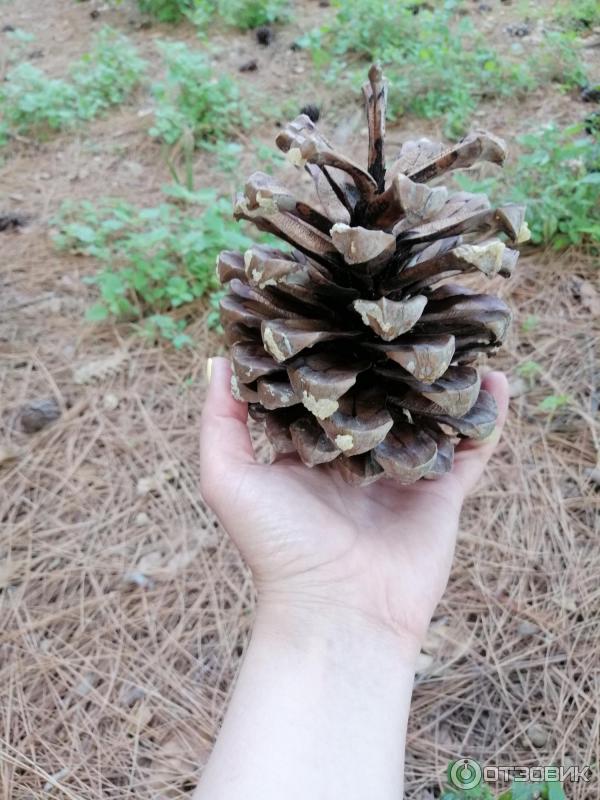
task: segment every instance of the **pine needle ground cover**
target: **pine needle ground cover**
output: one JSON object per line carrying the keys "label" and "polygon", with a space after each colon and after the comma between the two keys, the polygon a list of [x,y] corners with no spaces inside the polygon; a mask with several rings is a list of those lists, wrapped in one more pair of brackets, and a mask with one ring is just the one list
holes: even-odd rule
{"label": "pine needle ground cover", "polygon": [[[333,24],[333,10],[310,0],[294,4],[295,21],[274,25],[275,38],[268,48],[216,19],[209,35],[218,61],[190,22],[165,23],[137,12],[137,3],[1,1],[0,22],[26,34],[0,33],[0,45],[20,54],[6,69],[27,60],[52,78],[65,78],[104,24],[121,32],[147,63],[144,82],[124,101],[73,127],[17,134],[1,151],[0,237],[3,258],[0,273],[0,796],[14,800],[37,798],[188,800],[211,745],[246,642],[253,611],[252,587],[237,555],[198,496],[199,471],[196,434],[202,406],[205,358],[224,351],[222,336],[207,326],[215,311],[206,296],[160,312],[176,326],[184,319],[190,343],[181,347],[139,332],[146,318],[88,322],[85,314],[101,300],[100,286],[85,281],[112,263],[53,244],[57,215],[65,200],[75,205],[74,223],[90,204],[98,210],[92,236],[101,233],[106,196],[128,205],[132,220],[166,202],[188,220],[203,211],[187,194],[213,188],[229,208],[248,175],[264,166],[281,127],[308,103],[320,107],[319,127],[340,152],[364,166],[367,131],[354,91],[325,86],[306,49],[291,48],[306,31]],[[598,269],[592,234],[573,247],[526,243],[511,278],[481,276],[487,293],[498,297],[513,311],[513,323],[492,364],[508,372],[512,397],[506,434],[484,480],[466,506],[451,581],[420,655],[409,732],[406,787],[411,800],[442,796],[448,762],[467,755],[484,764],[589,764],[598,772],[599,530],[597,391]],[[486,128],[509,143],[505,187],[531,186],[567,228],[585,155],[558,155],[571,141],[591,143],[596,106],[552,80],[520,96],[478,101],[472,128]],[[186,43],[237,84],[243,101],[263,91],[265,117],[195,150],[182,141],[169,146],[149,134],[156,105],[150,86],[165,79],[155,39]],[[491,12],[466,5],[472,24],[505,59],[516,42],[537,54],[543,27],[575,34],[591,88],[599,78],[595,33],[585,25],[585,3],[572,4],[557,23],[555,5],[492,4]],[[422,137],[445,143],[445,118],[404,115],[387,127],[388,161],[406,141]],[[272,174],[307,203],[316,203],[311,178],[279,162]],[[22,429],[24,407],[52,408],[49,425],[31,434]],[[590,783],[565,784],[567,798],[597,800],[596,774]],[[454,189],[488,193],[493,205],[533,200],[487,187]],[[494,178],[499,167],[486,163],[471,180]],[[122,247],[112,265],[117,273],[135,250]],[[258,62],[255,72],[237,72],[250,57]],[[175,180],[179,176],[177,196],[160,191]],[[250,247],[237,242],[214,247],[244,251]],[[562,133],[575,123],[583,128],[563,141]],[[229,232],[249,233],[231,218]],[[365,59],[353,64],[364,81]],[[518,139],[535,134],[531,150]],[[542,133],[552,123],[560,140]],[[532,152],[517,178],[512,170]],[[560,206],[554,202],[552,186],[560,186]],[[475,275],[457,278],[470,288]],[[528,209],[531,230],[541,230]],[[531,32],[516,38],[507,29]]]}

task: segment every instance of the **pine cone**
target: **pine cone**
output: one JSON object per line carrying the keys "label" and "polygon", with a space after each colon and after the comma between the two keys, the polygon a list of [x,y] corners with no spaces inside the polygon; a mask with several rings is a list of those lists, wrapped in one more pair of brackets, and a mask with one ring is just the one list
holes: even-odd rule
{"label": "pine cone", "polygon": [[292,246],[291,252],[257,245],[243,254],[227,250],[219,255],[217,273],[229,289],[221,304],[221,320],[231,349],[234,397],[247,401],[253,418],[262,421],[276,454],[297,454],[308,467],[328,463],[349,483],[362,486],[385,476],[403,483],[441,476],[452,467],[454,447],[462,437],[484,438],[493,430],[497,414],[494,398],[480,387],[480,377],[473,363],[481,353],[495,353],[504,338],[511,319],[510,309],[498,298],[442,281],[463,271],[510,276],[519,254],[494,236],[499,233],[516,243],[528,238],[523,206],[508,205],[493,210],[486,196],[428,186],[426,182],[482,159],[500,164],[505,158],[504,142],[485,132],[472,133],[450,149],[426,139],[405,142],[391,168],[385,169],[384,147],[387,83],[375,65],[364,88],[369,130],[368,171],[334,150],[307,115],[301,115],[281,132],[276,143],[294,165],[305,168],[314,180],[322,211],[296,199],[292,193],[262,172],[253,173],[236,203],[235,218],[248,220]]}

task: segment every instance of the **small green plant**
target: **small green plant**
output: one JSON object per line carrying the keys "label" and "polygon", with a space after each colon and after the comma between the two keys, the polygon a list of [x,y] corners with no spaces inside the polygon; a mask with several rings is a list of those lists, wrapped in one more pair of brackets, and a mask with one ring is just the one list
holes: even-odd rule
{"label": "small green plant", "polygon": [[561,0],[553,4],[552,9],[553,18],[560,24],[567,29],[580,31],[590,29],[599,24],[600,24],[600,7],[597,0]]}
{"label": "small green plant", "polygon": [[455,14],[460,3],[449,0],[432,7],[406,1],[391,3],[383,0],[337,0],[334,4],[338,10],[333,22],[300,38],[300,44],[310,50],[317,66],[326,69],[326,79],[338,83],[349,78],[355,82],[357,72],[349,66],[358,57],[381,61],[392,84],[389,110],[392,118],[408,112],[427,117],[443,116],[446,120],[445,133],[454,139],[465,132],[469,119],[479,100],[529,90],[536,81],[521,59],[510,61],[500,57],[489,45],[468,19]]}
{"label": "small green plant", "polygon": [[507,168],[501,178],[477,182],[464,175],[457,178],[462,188],[479,191],[484,185],[494,198],[526,204],[528,208],[528,220],[534,244],[552,244],[555,248],[600,242],[599,198],[600,174],[600,142],[594,137],[585,135],[581,125],[561,129],[550,125],[540,131],[518,138],[523,152],[515,165]]}
{"label": "small green plant", "polygon": [[174,202],[164,202],[155,207],[139,209],[123,201],[106,200],[96,205],[90,202],[64,204],[55,221],[59,229],[54,242],[60,248],[94,257],[102,264],[100,270],[87,280],[99,290],[100,300],[88,311],[88,318],[94,322],[110,318],[133,321],[143,320],[140,330],[147,336],[163,336],[179,348],[186,343],[185,320],[173,320],[167,312],[213,292],[218,288],[214,266],[217,253],[224,248],[247,249],[253,241],[232,218],[230,201],[216,196],[212,191],[195,192],[180,186],[167,188],[167,193]]}
{"label": "small green plant", "polygon": [[26,61],[8,72],[5,82],[0,85],[0,107],[2,114],[0,129],[4,131],[4,141],[8,138],[9,133],[26,134],[35,129],[42,133],[72,126],[77,120],[76,112],[78,97],[76,89],[67,81],[48,78],[44,72]]}
{"label": "small green plant", "polygon": [[95,37],[92,48],[89,53],[85,54],[71,72],[74,84],[78,92],[78,116],[83,119],[92,118],[107,108],[121,103],[139,83],[146,65],[139,56],[136,49],[126,37],[105,26]]}
{"label": "small green plant", "polygon": [[538,327],[540,319],[535,315],[528,315],[523,321],[521,325],[523,332],[528,333],[532,332]]}
{"label": "small green plant", "polygon": [[250,29],[275,22],[285,22],[289,17],[288,0],[215,0],[216,14],[227,24],[234,26],[243,30]]}
{"label": "small green plant", "polygon": [[186,17],[195,22],[198,26],[203,27],[214,18],[219,18],[227,24],[244,30],[275,22],[285,22],[289,17],[289,0],[138,0],[138,4],[142,12],[151,15],[162,22],[175,23]]}
{"label": "small green plant", "polygon": [[138,0],[139,7],[142,12],[151,15],[161,22],[165,22],[172,23],[177,22],[192,12],[200,4],[195,0]]}
{"label": "small green plant", "polygon": [[587,85],[587,76],[581,59],[580,50],[581,44],[576,34],[571,32],[555,31],[547,31],[541,44],[531,55],[528,63],[529,69],[535,77],[535,85],[553,82],[568,88],[580,87]]}
{"label": "small green plant", "polygon": [[551,414],[563,407],[568,405],[573,402],[573,398],[566,394],[557,394],[559,395],[552,394],[543,399],[538,406],[540,410]]}
{"label": "small green plant", "polygon": [[194,146],[224,138],[238,126],[245,126],[249,121],[248,111],[242,101],[236,83],[227,76],[216,76],[210,64],[202,53],[192,50],[181,42],[159,42],[158,46],[166,65],[166,75],[163,81],[156,83],[152,89],[156,102],[154,124],[149,133],[169,144],[176,144],[184,134],[193,137]]}
{"label": "small green plant", "polygon": [[4,65],[9,64],[17,63],[24,60],[26,51],[35,39],[34,35],[24,29],[16,28],[14,30],[6,31],[5,35],[10,44],[10,46],[3,57]]}
{"label": "small green plant", "polygon": [[380,60],[392,84],[389,109],[392,118],[407,113],[429,118],[442,116],[445,120],[444,133],[453,139],[465,133],[474,110],[482,100],[525,94],[543,83],[557,82],[568,87],[586,85],[586,79],[580,56],[580,47],[574,35],[563,31],[548,32],[543,41],[531,52],[516,42],[505,56],[494,49],[484,35],[476,29],[468,17],[460,14],[461,0],[448,0],[434,4],[424,4],[409,0],[391,3],[386,0],[334,0],[332,4],[338,11],[332,21],[300,38],[299,44],[310,50],[316,66],[323,69],[326,80],[337,85],[362,80],[363,68],[354,68],[357,59]]}
{"label": "small green plant", "polygon": [[8,72],[6,79],[0,86],[0,106],[2,117],[0,124],[0,143],[6,142],[11,133],[22,134],[36,133],[41,136],[49,132],[72,127],[79,121],[90,119],[110,106],[122,102],[141,79],[144,64],[127,38],[106,27],[95,37],[92,48],[71,70],[72,81],[59,78],[50,78],[41,70],[27,62],[21,63]]}
{"label": "small green plant", "polygon": [[529,360],[524,362],[517,367],[517,373],[523,378],[530,381],[535,380],[543,371],[543,367],[537,362],[533,360]]}

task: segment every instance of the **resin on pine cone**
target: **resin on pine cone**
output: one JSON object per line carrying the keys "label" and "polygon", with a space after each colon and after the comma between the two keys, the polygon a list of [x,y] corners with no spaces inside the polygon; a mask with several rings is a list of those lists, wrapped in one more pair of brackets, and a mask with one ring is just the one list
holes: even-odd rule
{"label": "resin on pine cone", "polygon": [[404,142],[395,161],[386,170],[384,148],[387,83],[375,65],[364,88],[369,134],[367,170],[335,151],[307,115],[301,115],[281,132],[276,143],[294,165],[305,168],[314,179],[319,207],[296,199],[294,193],[260,171],[251,176],[235,205],[235,217],[248,220],[292,247],[284,249],[255,245],[244,254],[227,250],[219,255],[217,272],[228,291],[221,303],[221,319],[231,351],[233,396],[248,402],[251,416],[262,423],[276,454],[297,454],[309,468],[326,463],[351,484],[364,485],[385,477],[409,484],[421,478],[437,478],[451,469],[455,445],[463,438],[484,438],[494,429],[497,413],[494,397],[482,389],[474,363],[480,354],[495,353],[505,336],[512,316],[506,304],[494,295],[480,294],[445,280],[461,273],[478,271],[486,275],[510,276],[519,254],[504,243],[525,241],[528,235],[523,206],[510,205],[492,209],[486,195],[450,191],[436,181],[433,187],[426,183],[454,169],[468,167],[481,159],[501,164],[506,156],[502,140],[478,130],[450,148],[426,139]]}

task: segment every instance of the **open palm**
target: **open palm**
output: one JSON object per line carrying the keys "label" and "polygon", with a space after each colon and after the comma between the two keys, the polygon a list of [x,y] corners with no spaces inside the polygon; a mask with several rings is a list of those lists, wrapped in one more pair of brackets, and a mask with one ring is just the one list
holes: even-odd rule
{"label": "open palm", "polygon": [[335,471],[324,468],[308,469],[295,458],[285,458],[270,466],[256,463],[246,423],[247,406],[232,399],[229,389],[231,373],[226,359],[213,359],[212,376],[202,419],[201,442],[201,491],[242,553],[254,576],[262,603],[300,608],[319,606],[326,612],[358,613],[368,620],[420,638],[444,590],[449,574],[463,498],[476,483],[495,447],[507,408],[507,384],[502,373],[490,373],[483,383],[494,396],[501,411],[496,431],[486,442],[463,444],[457,451],[452,472],[441,479],[404,486],[383,480],[364,488],[348,486]]}

